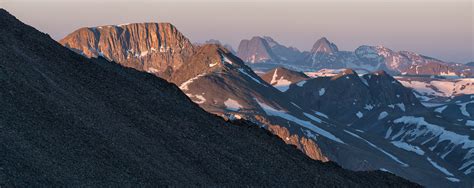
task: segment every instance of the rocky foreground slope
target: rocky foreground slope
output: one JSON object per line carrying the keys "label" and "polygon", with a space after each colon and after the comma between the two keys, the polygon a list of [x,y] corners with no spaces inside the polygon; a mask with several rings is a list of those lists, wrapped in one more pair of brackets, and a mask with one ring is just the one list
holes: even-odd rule
{"label": "rocky foreground slope", "polygon": [[333,163],[323,163],[311,160],[290,146],[284,144],[281,140],[254,126],[231,124],[202,110],[192,102],[175,86],[157,77],[120,66],[102,59],[87,59],[66,49],[46,35],[22,23],[1,8],[0,13],[0,98],[0,168],[0,186],[62,186],[187,185],[249,185],[292,186],[345,186],[378,187],[386,186],[401,187],[416,185],[388,173],[379,172],[352,172],[341,168]]}

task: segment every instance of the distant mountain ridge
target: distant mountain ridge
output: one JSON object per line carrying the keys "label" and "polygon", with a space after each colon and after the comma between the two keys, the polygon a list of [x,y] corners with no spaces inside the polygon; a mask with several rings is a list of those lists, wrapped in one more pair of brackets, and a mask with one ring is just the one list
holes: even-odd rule
{"label": "distant mountain ridge", "polygon": [[[279,50],[268,49],[264,48],[267,54],[275,54],[272,56],[266,56],[264,61],[260,61],[268,64],[267,66],[261,65],[253,65],[254,60],[250,61],[247,57],[253,57],[261,53],[254,50],[258,44],[249,45],[244,39],[242,45],[237,54],[240,57],[256,70],[268,70],[280,66],[285,66],[292,69],[297,69],[303,71],[311,71],[323,69],[335,69],[348,68],[368,72],[383,70],[393,75],[429,75],[448,76],[469,77],[474,76],[474,70],[467,65],[458,63],[449,63],[433,58],[425,56],[412,52],[404,51],[396,52],[388,48],[381,46],[371,46],[363,45],[352,51],[339,51],[336,45],[324,37],[317,40],[310,51],[300,52],[291,48],[287,48],[269,37],[253,37],[252,39],[259,38],[268,42],[278,44]],[[279,57],[290,52],[294,58],[283,61]],[[282,64],[280,65],[270,65],[272,64]]]}

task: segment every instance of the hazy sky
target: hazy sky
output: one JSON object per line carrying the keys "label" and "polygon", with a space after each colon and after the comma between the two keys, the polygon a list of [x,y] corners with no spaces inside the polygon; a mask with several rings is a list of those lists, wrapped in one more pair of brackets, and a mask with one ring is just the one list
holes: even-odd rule
{"label": "hazy sky", "polygon": [[324,36],[335,43],[341,50],[353,50],[362,44],[386,46],[394,50],[406,50],[413,51],[447,61],[463,62],[474,61],[474,45],[473,0],[398,0],[312,0],[281,0],[277,1],[265,0],[244,1],[228,0],[141,0],[135,1],[127,0],[0,0],[0,7],[5,8],[21,20],[50,35],[57,41],[79,27],[139,22],[170,22],[194,42],[202,42],[208,39],[217,39],[236,48],[241,39],[248,38],[257,35],[266,35],[285,45],[294,46],[302,50],[309,50],[317,39]]}

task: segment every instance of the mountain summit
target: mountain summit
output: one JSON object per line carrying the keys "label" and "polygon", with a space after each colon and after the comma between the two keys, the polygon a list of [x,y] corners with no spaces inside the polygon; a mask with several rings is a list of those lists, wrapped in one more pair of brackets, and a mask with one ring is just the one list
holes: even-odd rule
{"label": "mountain summit", "polygon": [[270,45],[268,43],[264,38],[255,36],[256,37],[253,37],[249,40],[242,40],[239,45],[238,49],[237,54],[240,58],[246,62],[252,63],[273,62],[278,62],[279,58],[275,55],[271,49]]}
{"label": "mountain summit", "polygon": [[311,53],[323,53],[332,54],[338,52],[338,49],[336,45],[328,40],[326,37],[321,37],[323,38],[318,39],[313,46],[311,50]]}
{"label": "mountain summit", "polygon": [[168,77],[170,72],[177,69],[184,64],[193,53],[194,48],[190,41],[170,23],[134,23],[130,24],[112,25],[85,28],[81,28],[70,34],[60,41],[61,44],[74,51],[87,57],[96,57],[100,56],[112,61],[119,63],[124,66],[134,68],[138,70],[152,73],[164,77]]}

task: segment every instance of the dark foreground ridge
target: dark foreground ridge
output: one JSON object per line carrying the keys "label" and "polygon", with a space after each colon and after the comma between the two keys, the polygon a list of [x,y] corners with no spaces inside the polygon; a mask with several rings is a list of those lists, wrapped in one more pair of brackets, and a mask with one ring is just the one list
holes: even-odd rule
{"label": "dark foreground ridge", "polygon": [[83,186],[144,185],[246,185],[344,187],[407,187],[416,185],[393,175],[382,172],[354,172],[343,169],[333,163],[323,163],[311,160],[300,152],[264,130],[243,122],[231,124],[202,110],[196,105],[174,85],[152,75],[126,68],[102,59],[87,59],[66,49],[46,35],[22,23],[4,10],[0,9],[0,115],[0,186],[47,185],[51,186],[70,185]]}

